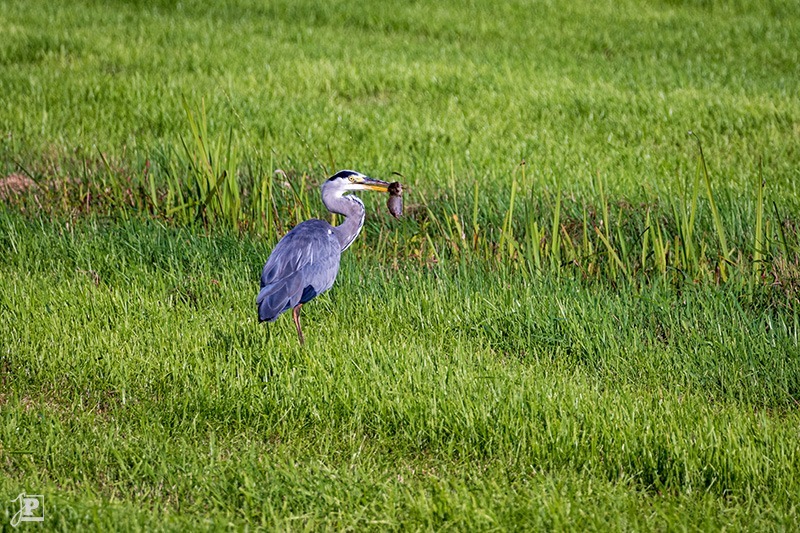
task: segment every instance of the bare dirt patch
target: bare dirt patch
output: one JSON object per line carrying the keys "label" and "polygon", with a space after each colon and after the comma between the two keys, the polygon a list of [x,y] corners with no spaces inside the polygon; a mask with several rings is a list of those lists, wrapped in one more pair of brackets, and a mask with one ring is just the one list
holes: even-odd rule
{"label": "bare dirt patch", "polygon": [[38,188],[38,186],[34,180],[22,174],[17,173],[13,173],[0,180],[0,201],[4,201],[23,194],[34,188]]}

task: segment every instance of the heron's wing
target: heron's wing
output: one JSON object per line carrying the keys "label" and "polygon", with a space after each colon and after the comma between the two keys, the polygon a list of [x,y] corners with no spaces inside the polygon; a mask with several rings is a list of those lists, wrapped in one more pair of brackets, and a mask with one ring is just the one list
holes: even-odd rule
{"label": "heron's wing", "polygon": [[332,233],[330,225],[320,220],[311,220],[302,223],[294,228],[278,243],[264,266],[261,279],[261,289],[257,299],[260,321],[272,321],[281,313],[301,303],[305,303],[317,295],[329,289],[333,284],[338,272],[341,250],[338,240]]}

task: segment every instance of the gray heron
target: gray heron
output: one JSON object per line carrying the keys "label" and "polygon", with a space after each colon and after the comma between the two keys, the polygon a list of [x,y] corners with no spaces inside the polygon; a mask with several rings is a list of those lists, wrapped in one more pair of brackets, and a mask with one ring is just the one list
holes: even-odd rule
{"label": "gray heron", "polygon": [[315,219],[304,221],[287,233],[276,245],[264,266],[261,278],[261,288],[256,300],[260,322],[276,320],[279,315],[291,308],[300,344],[304,342],[300,321],[301,306],[333,286],[338,272],[341,253],[351,245],[362,229],[366,211],[363,203],[357,196],[344,194],[351,191],[367,190],[387,192],[390,184],[351,170],[344,170],[335,174],[321,185],[322,202],[329,211],[347,217],[341,224],[334,226],[323,220]]}

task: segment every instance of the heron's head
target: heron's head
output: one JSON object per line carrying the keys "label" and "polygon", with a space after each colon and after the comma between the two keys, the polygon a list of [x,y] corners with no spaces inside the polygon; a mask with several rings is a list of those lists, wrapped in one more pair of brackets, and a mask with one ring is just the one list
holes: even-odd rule
{"label": "heron's head", "polygon": [[358,172],[350,170],[342,170],[330,177],[323,185],[324,189],[331,189],[341,194],[348,191],[371,190],[369,191],[387,192],[389,187],[389,183],[376,179],[367,176]]}

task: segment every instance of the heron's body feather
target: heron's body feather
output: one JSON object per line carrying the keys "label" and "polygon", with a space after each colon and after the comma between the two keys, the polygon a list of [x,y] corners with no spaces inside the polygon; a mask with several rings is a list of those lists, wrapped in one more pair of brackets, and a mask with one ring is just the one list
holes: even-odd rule
{"label": "heron's body feather", "polygon": [[283,312],[294,307],[299,303],[305,303],[317,295],[331,288],[338,272],[341,253],[341,247],[331,225],[324,221],[313,219],[301,223],[284,236],[274,249],[263,269],[261,280],[261,288],[257,300],[260,321],[273,321]]}

